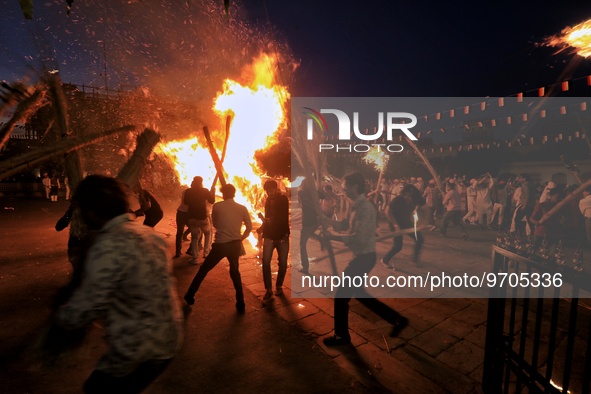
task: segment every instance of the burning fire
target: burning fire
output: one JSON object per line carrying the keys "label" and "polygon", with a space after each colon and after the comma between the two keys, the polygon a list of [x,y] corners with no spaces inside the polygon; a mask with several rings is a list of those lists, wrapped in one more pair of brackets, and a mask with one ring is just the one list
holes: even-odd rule
{"label": "burning fire", "polygon": [[[235,186],[237,190],[236,201],[246,205],[253,214],[259,208],[262,197],[261,179],[264,175],[258,166],[254,156],[257,150],[265,150],[277,143],[276,132],[286,124],[285,104],[289,96],[287,88],[276,83],[275,72],[277,68],[276,57],[263,53],[250,65],[244,70],[248,80],[245,85],[227,78],[223,84],[223,90],[214,100],[213,111],[224,120],[228,114],[233,116],[226,154],[223,165],[227,181]],[[214,180],[216,171],[204,138],[192,138],[181,141],[173,141],[159,145],[159,150],[170,158],[183,185],[189,185],[196,174],[204,177],[204,186],[208,187]],[[222,145],[215,147],[221,159]],[[219,136],[226,133],[212,131],[212,134]],[[224,137],[216,139],[223,141]]]}
{"label": "burning fire", "polygon": [[547,44],[551,46],[560,47],[561,51],[569,47],[575,48],[578,55],[586,58],[591,56],[591,19],[572,27],[567,27],[563,29],[560,35],[550,37],[547,41]]}
{"label": "burning fire", "polygon": [[363,159],[367,164],[373,164],[377,171],[384,171],[388,162],[389,156],[382,150],[378,148],[373,148],[367,152]]}

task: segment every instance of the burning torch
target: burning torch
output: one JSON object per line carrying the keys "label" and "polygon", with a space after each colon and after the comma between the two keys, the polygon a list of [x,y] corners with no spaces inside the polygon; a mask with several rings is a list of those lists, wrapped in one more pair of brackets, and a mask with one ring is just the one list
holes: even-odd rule
{"label": "burning torch", "polygon": [[368,151],[363,159],[366,163],[374,165],[375,169],[379,171],[379,175],[378,180],[376,187],[374,191],[370,193],[375,195],[374,199],[377,200],[377,196],[379,192],[380,185],[388,163],[389,157],[385,152],[378,147]]}

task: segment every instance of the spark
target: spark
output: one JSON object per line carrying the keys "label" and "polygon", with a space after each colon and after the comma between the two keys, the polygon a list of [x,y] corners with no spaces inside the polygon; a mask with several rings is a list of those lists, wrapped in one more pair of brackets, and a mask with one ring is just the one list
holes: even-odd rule
{"label": "spark", "polygon": [[591,19],[571,27],[567,27],[563,29],[559,35],[549,37],[546,41],[546,45],[562,48],[558,51],[560,52],[570,47],[574,49],[579,56],[586,58],[591,56]]}
{"label": "spark", "polygon": [[418,239],[417,230],[418,214],[416,210],[416,208],[414,212],[413,211],[414,227],[414,231],[415,239],[419,240]]}

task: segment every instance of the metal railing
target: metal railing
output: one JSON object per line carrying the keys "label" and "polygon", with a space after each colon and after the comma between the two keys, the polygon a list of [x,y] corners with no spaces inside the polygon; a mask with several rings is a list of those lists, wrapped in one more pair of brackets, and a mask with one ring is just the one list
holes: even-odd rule
{"label": "metal railing", "polygon": [[590,392],[591,366],[591,354],[590,303],[581,297],[591,293],[591,274],[570,268],[531,260],[494,245],[492,255],[495,273],[528,273],[528,277],[535,273],[554,275],[560,274],[561,286],[543,286],[522,288],[512,287],[507,282],[505,286],[493,288],[489,299],[483,380],[483,392],[488,393],[554,393],[569,392],[586,393]]}

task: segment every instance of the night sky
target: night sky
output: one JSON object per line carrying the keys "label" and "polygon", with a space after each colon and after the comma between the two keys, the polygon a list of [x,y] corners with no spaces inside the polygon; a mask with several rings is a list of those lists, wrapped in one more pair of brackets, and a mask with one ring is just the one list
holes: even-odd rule
{"label": "night sky", "polygon": [[[540,46],[546,37],[560,32],[565,26],[577,24],[591,17],[591,5],[587,2],[565,1],[504,1],[486,2],[464,1],[435,2],[431,1],[369,1],[365,2],[305,1],[270,1],[267,7],[270,21],[278,26],[287,38],[289,45],[302,61],[296,85],[297,95],[330,96],[504,96],[554,83],[573,57],[571,52],[555,55],[556,49]],[[579,59],[573,67],[572,77],[588,74],[591,70],[587,61]],[[259,11],[258,17],[264,19],[264,14]]]}
{"label": "night sky", "polygon": [[103,86],[105,82],[104,60],[107,64],[107,84],[111,86],[147,86],[156,91],[209,100],[225,76],[238,76],[241,68],[261,49],[280,48],[285,71],[283,77],[293,96],[434,96],[507,96],[554,83],[591,74],[590,62],[567,51],[556,54],[557,49],[540,45],[548,36],[559,33],[565,27],[591,18],[591,3],[579,1],[499,1],[493,2],[451,1],[447,2],[407,1],[265,0],[231,1],[230,16],[224,14],[222,0],[128,1],[74,1],[71,16],[66,16],[66,1],[35,1],[34,20],[25,20],[16,0],[1,0],[2,22],[0,26],[0,78],[9,81],[39,74],[42,67],[58,68],[65,82]]}

